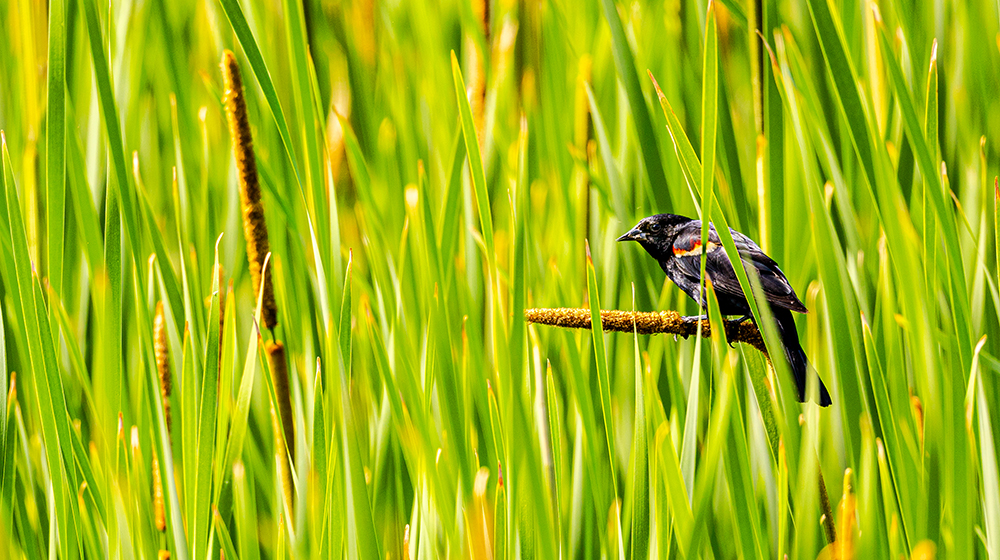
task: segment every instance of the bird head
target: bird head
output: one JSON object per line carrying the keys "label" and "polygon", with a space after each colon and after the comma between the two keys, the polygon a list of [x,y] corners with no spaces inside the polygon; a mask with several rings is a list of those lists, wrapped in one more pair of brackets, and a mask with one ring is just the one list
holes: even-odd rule
{"label": "bird head", "polygon": [[640,220],[633,228],[617,239],[617,241],[636,241],[656,259],[671,253],[671,247],[680,227],[692,221],[690,218],[672,214],[658,214]]}

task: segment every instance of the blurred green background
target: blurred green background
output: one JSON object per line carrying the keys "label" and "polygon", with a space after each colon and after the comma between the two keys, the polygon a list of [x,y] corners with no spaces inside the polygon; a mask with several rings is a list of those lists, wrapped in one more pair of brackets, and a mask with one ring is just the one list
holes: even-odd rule
{"label": "blurred green background", "polygon": [[[0,129],[4,130],[0,223],[0,557],[145,558],[167,549],[174,558],[738,558],[1000,558],[1000,377],[996,177],[1000,151],[1000,3],[988,1],[635,1],[209,1],[0,0]],[[751,235],[780,265],[811,313],[796,318],[803,347],[834,397],[830,409],[797,403],[788,374],[772,374],[754,349],[705,340],[568,330],[524,324],[526,306],[698,311],[638,247],[613,241],[640,218],[658,212],[703,216]],[[225,48],[236,51],[245,82],[270,238],[280,324],[274,333],[257,330],[219,63]],[[282,508],[270,414],[273,384],[259,340],[281,339],[288,349],[295,427],[295,500]],[[166,426],[154,355],[152,317],[160,300],[166,311],[173,425]],[[165,495],[166,531],[156,530],[153,499],[154,456]]]}

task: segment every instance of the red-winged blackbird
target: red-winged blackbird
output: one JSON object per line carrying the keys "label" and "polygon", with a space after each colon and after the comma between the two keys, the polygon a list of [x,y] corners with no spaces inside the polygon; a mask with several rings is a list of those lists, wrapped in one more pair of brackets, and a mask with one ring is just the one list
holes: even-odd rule
{"label": "red-winged blackbird", "polygon": [[[700,273],[701,237],[702,221],[672,214],[657,214],[643,219],[617,241],[637,241],[660,265],[668,277],[705,310],[707,302],[701,293]],[[797,386],[799,402],[805,401],[807,359],[799,342],[791,310],[806,314],[806,310],[775,261],[769,257],[748,237],[734,230],[729,229],[745,266],[756,268],[765,297],[770,305]],[[706,272],[716,293],[722,315],[740,315],[746,318],[752,314],[733,268],[714,227],[710,223],[706,257]],[[819,377],[819,404],[824,407],[831,404],[831,396]]]}

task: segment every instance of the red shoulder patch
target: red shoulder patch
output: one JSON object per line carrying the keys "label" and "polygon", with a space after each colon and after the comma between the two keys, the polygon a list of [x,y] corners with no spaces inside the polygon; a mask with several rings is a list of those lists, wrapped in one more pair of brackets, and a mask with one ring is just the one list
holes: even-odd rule
{"label": "red shoulder patch", "polygon": [[[675,257],[695,256],[700,254],[701,242],[700,238],[694,238],[687,249],[675,245],[673,248],[673,253]],[[709,241],[707,248],[706,253],[710,253],[718,249],[719,245],[713,242]]]}

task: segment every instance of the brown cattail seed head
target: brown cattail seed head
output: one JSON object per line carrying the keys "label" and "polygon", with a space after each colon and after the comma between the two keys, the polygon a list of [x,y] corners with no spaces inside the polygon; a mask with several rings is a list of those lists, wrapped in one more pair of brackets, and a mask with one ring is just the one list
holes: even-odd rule
{"label": "brown cattail seed head", "polygon": [[270,250],[253,147],[242,81],[235,55],[229,49],[223,54],[222,67],[225,87],[224,104],[239,175],[239,187],[248,260],[255,293],[259,293],[263,282],[263,297],[262,312],[264,325],[271,330],[277,325],[277,311],[270,274],[262,279],[262,270],[265,258]]}
{"label": "brown cattail seed head", "polygon": [[162,302],[158,302],[154,319],[153,329],[155,362],[157,367],[166,424],[168,434],[170,433],[171,427],[170,399],[171,391],[171,381],[164,311]]}
{"label": "brown cattail seed head", "polygon": [[[633,332],[633,328],[639,334],[673,334],[685,337],[698,334],[698,322],[687,321],[676,311],[638,312],[614,310],[602,310],[600,313],[603,330],[611,332]],[[589,329],[591,325],[591,311],[586,308],[540,308],[524,310],[524,317],[530,323],[542,324],[570,328],[582,328]],[[731,321],[724,324],[728,340],[732,342],[742,342],[753,346],[766,354],[764,342],[756,326],[750,321],[739,323]],[[702,336],[711,336],[711,325],[707,320],[701,320]]]}
{"label": "brown cattail seed head", "polygon": [[157,456],[154,454],[152,459],[153,481],[153,502],[155,526],[159,532],[165,531],[166,526],[163,491],[160,470]]}

